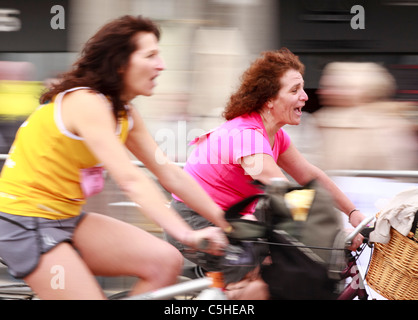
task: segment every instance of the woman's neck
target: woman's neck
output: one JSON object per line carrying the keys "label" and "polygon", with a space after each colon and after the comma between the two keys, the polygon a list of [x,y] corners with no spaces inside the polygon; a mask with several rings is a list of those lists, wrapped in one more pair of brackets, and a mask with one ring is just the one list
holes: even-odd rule
{"label": "woman's neck", "polygon": [[262,109],[260,112],[261,120],[263,121],[264,127],[266,130],[269,136],[274,136],[280,129],[283,125],[277,122],[270,110],[266,108],[267,109]]}
{"label": "woman's neck", "polygon": [[274,117],[271,113],[268,108],[263,108],[259,113],[260,115],[265,128],[268,135],[271,146],[273,146],[274,142],[275,134],[276,136],[277,131],[279,131],[282,126],[275,121]]}

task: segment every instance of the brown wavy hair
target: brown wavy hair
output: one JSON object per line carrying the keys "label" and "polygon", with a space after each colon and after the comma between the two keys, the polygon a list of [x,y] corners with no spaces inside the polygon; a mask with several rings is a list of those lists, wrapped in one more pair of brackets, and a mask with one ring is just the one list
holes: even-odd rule
{"label": "brown wavy hair", "polygon": [[241,84],[237,91],[231,95],[230,99],[223,113],[224,119],[230,120],[242,115],[261,110],[264,104],[277,95],[281,87],[280,79],[288,70],[293,69],[299,72],[303,75],[305,68],[297,56],[285,47],[279,50],[263,52],[259,58],[253,62],[249,68],[244,73],[241,78]]}
{"label": "brown wavy hair", "polygon": [[139,16],[133,16],[125,15],[106,24],[92,37],[88,40],[83,49],[79,58],[73,65],[72,70],[65,73],[60,76],[60,82],[52,86],[49,90],[42,94],[39,102],[46,103],[52,100],[58,93],[75,87],[84,86],[89,87],[105,95],[112,101],[115,117],[119,117],[125,113],[125,105],[128,101],[122,101],[121,96],[123,88],[123,74],[118,70],[122,70],[128,64],[130,55],[138,49],[135,40],[137,34],[141,32],[153,33],[159,41],[160,37],[160,31],[157,25],[149,19]]}

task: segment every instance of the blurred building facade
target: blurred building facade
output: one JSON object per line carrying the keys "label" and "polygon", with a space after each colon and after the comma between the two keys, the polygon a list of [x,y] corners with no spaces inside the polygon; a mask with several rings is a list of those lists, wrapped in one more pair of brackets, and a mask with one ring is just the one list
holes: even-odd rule
{"label": "blurred building facade", "polygon": [[[262,50],[276,48],[274,21],[275,17],[271,9],[276,4],[273,0],[119,0],[68,0],[61,1],[65,10],[65,33],[67,48],[58,50],[48,49],[39,52],[38,43],[29,44],[26,49],[18,46],[18,50],[13,50],[13,46],[0,46],[0,61],[23,61],[31,63],[35,67],[29,80],[42,82],[46,79],[53,78],[70,67],[86,40],[95,33],[98,28],[110,20],[126,14],[147,16],[158,22],[162,30],[161,50],[167,68],[159,78],[154,96],[149,98],[137,98],[134,103],[148,120],[149,128],[155,135],[158,130],[173,126],[174,131],[180,130],[172,120],[187,120],[192,130],[195,125],[205,130],[211,128],[219,122],[221,112],[226,100],[236,84],[240,75],[252,57]],[[22,31],[29,20],[36,20],[37,10],[43,6],[42,19],[48,22],[54,15],[48,11],[56,2],[48,0],[37,0],[38,8],[30,8],[34,15],[30,16],[25,10],[29,1],[0,0],[0,9],[9,7],[7,17],[21,19]],[[205,119],[194,125],[190,117],[203,117]],[[9,11],[14,5],[19,13]],[[11,41],[22,41],[14,37]],[[7,108],[4,102],[0,102]]]}
{"label": "blurred building facade", "polygon": [[[238,84],[240,75],[260,52],[286,46],[298,55],[306,65],[305,86],[310,98],[304,110],[313,113],[321,107],[316,95],[322,70],[329,63],[335,61],[370,61],[385,65],[395,76],[398,84],[397,99],[418,103],[418,42],[414,31],[417,27],[418,1],[378,0],[318,0],[314,1],[298,0],[64,0],[0,0],[1,19],[0,28],[0,61],[27,62],[34,67],[27,80],[41,83],[67,70],[75,60],[85,41],[101,26],[108,21],[125,14],[142,15],[152,18],[160,24],[162,30],[161,49],[167,68],[158,79],[158,84],[154,97],[134,99],[134,103],[145,117],[152,133],[164,143],[164,132],[173,131],[179,144],[179,135],[210,129],[222,121],[221,113],[230,94]],[[52,25],[52,19],[60,13],[51,9],[58,4],[65,10],[65,20],[57,21],[64,25],[61,29]],[[302,127],[289,129],[304,148],[305,139],[297,134],[306,130]],[[185,161],[185,155],[173,154],[173,160]],[[413,110],[408,116],[416,120],[417,112]],[[0,104],[2,108],[9,108],[4,99]],[[14,32],[13,28],[21,28],[20,32]],[[310,118],[306,117],[305,128]],[[34,35],[37,29],[43,30]]]}

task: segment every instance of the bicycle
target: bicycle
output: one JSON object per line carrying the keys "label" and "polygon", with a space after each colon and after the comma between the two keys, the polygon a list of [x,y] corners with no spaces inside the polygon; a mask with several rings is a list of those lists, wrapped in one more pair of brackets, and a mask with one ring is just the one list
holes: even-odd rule
{"label": "bicycle", "polygon": [[[114,300],[120,299],[133,300],[161,300],[172,299],[179,296],[183,299],[208,300],[225,300],[227,299],[218,282],[213,278],[220,275],[215,273],[207,275],[196,275],[194,279],[186,278],[179,278],[179,283],[153,291],[131,297],[127,297],[127,291],[120,292],[109,296],[108,298]],[[341,280],[347,279],[351,277],[352,279],[346,286],[338,298],[340,300],[351,300],[357,297],[361,300],[367,300],[368,296],[364,285],[364,281],[357,266],[357,259],[362,253],[368,241],[365,233],[365,244],[358,252],[354,253],[346,250],[348,263],[346,267],[341,273]],[[0,300],[31,300],[36,299],[35,293],[25,284],[16,280],[12,280],[8,283],[0,286]],[[355,236],[366,228],[366,225],[370,223],[371,219],[369,218],[356,228],[346,239],[347,245]],[[4,264],[0,257],[0,263]]]}
{"label": "bicycle", "polygon": [[7,274],[7,265],[0,256],[0,266],[1,266],[0,270],[5,272],[1,273],[5,279],[0,286],[0,300],[32,300],[36,299],[36,295],[31,289],[31,288],[22,281],[16,279],[12,277]]}
{"label": "bicycle", "polygon": [[[222,277],[222,273],[216,272],[203,275],[195,274],[194,279],[181,282],[174,285],[131,297],[126,296],[128,292],[121,292],[109,297],[111,299],[138,300],[162,300],[173,299],[179,296],[186,297],[197,300],[227,300],[226,295],[221,291],[222,286],[219,282],[219,277]],[[341,281],[351,277],[352,279],[345,287],[343,291],[338,295],[338,300],[352,300],[357,297],[361,300],[367,300],[368,296],[364,284],[363,279],[357,267],[357,260],[363,251],[364,247],[368,245],[368,234],[371,228],[362,234],[366,237],[362,248],[355,253],[346,250],[347,255],[350,257],[347,265],[345,269],[341,271]],[[367,218],[355,229],[347,236],[346,241],[348,247],[351,241],[356,235],[365,230],[373,218]]]}
{"label": "bicycle", "polygon": [[[218,286],[213,288],[214,280],[209,277],[205,276],[190,280],[190,278],[183,279],[177,284],[140,295],[128,298],[126,291],[121,292],[108,296],[109,299],[149,300],[170,299],[181,295],[181,299],[195,299],[199,300],[208,299],[226,299],[226,296]],[[351,253],[345,249],[347,265],[340,273],[340,281],[347,281],[350,277],[352,280],[343,289],[336,299],[345,300],[351,300],[357,297],[360,299],[367,299],[368,295],[364,287],[364,281],[357,266],[357,259],[362,254],[364,247],[356,253]],[[36,296],[27,285],[18,282],[0,286],[0,299],[4,298],[36,299]],[[263,238],[266,227],[261,224],[252,224],[248,235],[237,240],[242,243],[262,243],[272,245],[283,245],[285,244],[271,243],[267,242]],[[373,218],[372,216],[364,221],[348,235],[344,242],[347,248],[353,238],[359,233],[363,231]],[[242,220],[239,222],[235,221],[234,229],[242,229],[242,222],[247,223]],[[229,247],[229,254],[237,254],[236,247]]]}
{"label": "bicycle", "polygon": [[[365,301],[368,297],[365,287],[363,278],[357,265],[357,260],[363,252],[364,248],[368,245],[368,234],[372,229],[367,227],[374,217],[367,218],[349,234],[344,240],[345,248],[336,250],[344,250],[346,257],[346,266],[339,273],[339,281],[346,281],[351,278],[341,291],[336,298],[340,300],[351,300],[357,298]],[[228,235],[233,242],[228,247],[225,252],[225,261],[236,261],[240,259],[240,253],[246,253],[248,259],[248,254],[240,244],[243,243],[252,243],[282,246],[288,246],[288,243],[275,243],[269,242],[265,237],[267,226],[262,223],[244,221],[243,219],[234,220],[234,213],[239,212],[256,198],[257,196],[246,200],[237,204],[226,211],[226,219],[230,222],[234,229],[238,229],[238,235],[232,236]],[[192,298],[198,299],[202,299],[201,291],[210,288],[212,281],[202,273],[200,275],[196,274],[189,275],[189,277],[194,279],[165,288],[141,295],[131,297],[128,299],[149,300],[168,299],[173,298],[178,295],[189,293]],[[355,236],[361,232],[364,237],[364,245],[354,253],[347,250]],[[125,294],[118,294],[111,298],[124,298]],[[306,248],[310,247],[302,244],[298,244],[294,247]],[[216,296],[220,290],[213,290],[212,294]],[[244,225],[250,223],[249,229]],[[226,298],[221,294],[222,299]],[[197,294],[192,292],[197,290]],[[330,248],[321,248],[325,250]]]}

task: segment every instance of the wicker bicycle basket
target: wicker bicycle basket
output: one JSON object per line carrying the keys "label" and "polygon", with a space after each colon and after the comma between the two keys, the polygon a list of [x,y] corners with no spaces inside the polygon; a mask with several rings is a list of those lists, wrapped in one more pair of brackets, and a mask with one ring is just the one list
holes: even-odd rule
{"label": "wicker bicycle basket", "polygon": [[366,278],[368,285],[385,298],[392,300],[418,300],[418,241],[414,238],[412,232],[407,238],[391,227],[391,236],[390,240],[387,244],[375,243],[372,258]]}

